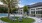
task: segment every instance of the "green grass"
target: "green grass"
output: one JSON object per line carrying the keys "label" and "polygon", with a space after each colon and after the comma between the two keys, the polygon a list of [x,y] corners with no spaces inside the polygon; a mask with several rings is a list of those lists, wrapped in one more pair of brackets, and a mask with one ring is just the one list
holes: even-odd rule
{"label": "green grass", "polygon": [[35,21],[35,20],[31,18],[27,18],[25,19],[23,18],[22,22],[17,21],[19,20],[13,21],[11,20],[6,17],[0,19],[3,20],[1,21],[12,23],[31,23]]}

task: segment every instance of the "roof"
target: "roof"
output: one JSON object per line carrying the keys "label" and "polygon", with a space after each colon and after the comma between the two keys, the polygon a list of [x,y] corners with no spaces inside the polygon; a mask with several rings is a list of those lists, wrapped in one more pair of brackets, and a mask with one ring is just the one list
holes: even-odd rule
{"label": "roof", "polygon": [[39,3],[36,3],[32,5],[28,5],[29,8],[32,8],[42,6],[42,2],[37,2]]}

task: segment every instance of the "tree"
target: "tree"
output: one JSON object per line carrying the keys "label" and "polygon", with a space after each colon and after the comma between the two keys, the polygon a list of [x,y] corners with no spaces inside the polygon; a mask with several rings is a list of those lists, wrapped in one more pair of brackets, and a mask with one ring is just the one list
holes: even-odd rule
{"label": "tree", "polygon": [[24,14],[23,13],[24,16],[22,17],[26,18],[28,10],[28,6],[24,6],[23,8]]}
{"label": "tree", "polygon": [[23,9],[24,12],[28,12],[28,6],[24,6]]}
{"label": "tree", "polygon": [[7,13],[8,9],[9,8],[0,7],[0,13]]}
{"label": "tree", "polygon": [[17,8],[12,8],[11,11],[12,9],[11,13],[15,12],[19,9]]}
{"label": "tree", "polygon": [[17,2],[17,0],[0,0],[2,3],[3,1],[3,3],[8,5],[8,19],[10,15],[11,4],[14,2]]}

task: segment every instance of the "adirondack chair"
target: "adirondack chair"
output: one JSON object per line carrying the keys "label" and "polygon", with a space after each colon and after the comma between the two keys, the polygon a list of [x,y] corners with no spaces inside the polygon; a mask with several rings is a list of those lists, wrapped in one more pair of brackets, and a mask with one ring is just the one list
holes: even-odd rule
{"label": "adirondack chair", "polygon": [[17,20],[14,16],[9,18],[11,19],[9,20],[16,21]]}
{"label": "adirondack chair", "polygon": [[20,17],[18,18],[19,22],[22,22],[22,17]]}

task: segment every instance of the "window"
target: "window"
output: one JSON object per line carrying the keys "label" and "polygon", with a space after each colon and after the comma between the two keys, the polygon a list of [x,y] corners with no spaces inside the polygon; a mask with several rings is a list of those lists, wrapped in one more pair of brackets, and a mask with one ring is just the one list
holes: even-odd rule
{"label": "window", "polygon": [[42,11],[36,11],[36,14],[42,14]]}
{"label": "window", "polygon": [[35,11],[31,11],[31,14],[35,14]]}
{"label": "window", "polygon": [[42,8],[37,8],[36,10],[42,9]]}
{"label": "window", "polygon": [[32,9],[30,10],[34,10],[36,9]]}
{"label": "window", "polygon": [[42,9],[42,8],[38,8],[38,9]]}
{"label": "window", "polygon": [[21,9],[21,11],[22,11],[22,10]]}
{"label": "window", "polygon": [[30,10],[34,10],[36,9],[32,9]]}
{"label": "window", "polygon": [[22,15],[22,12],[21,13]]}

